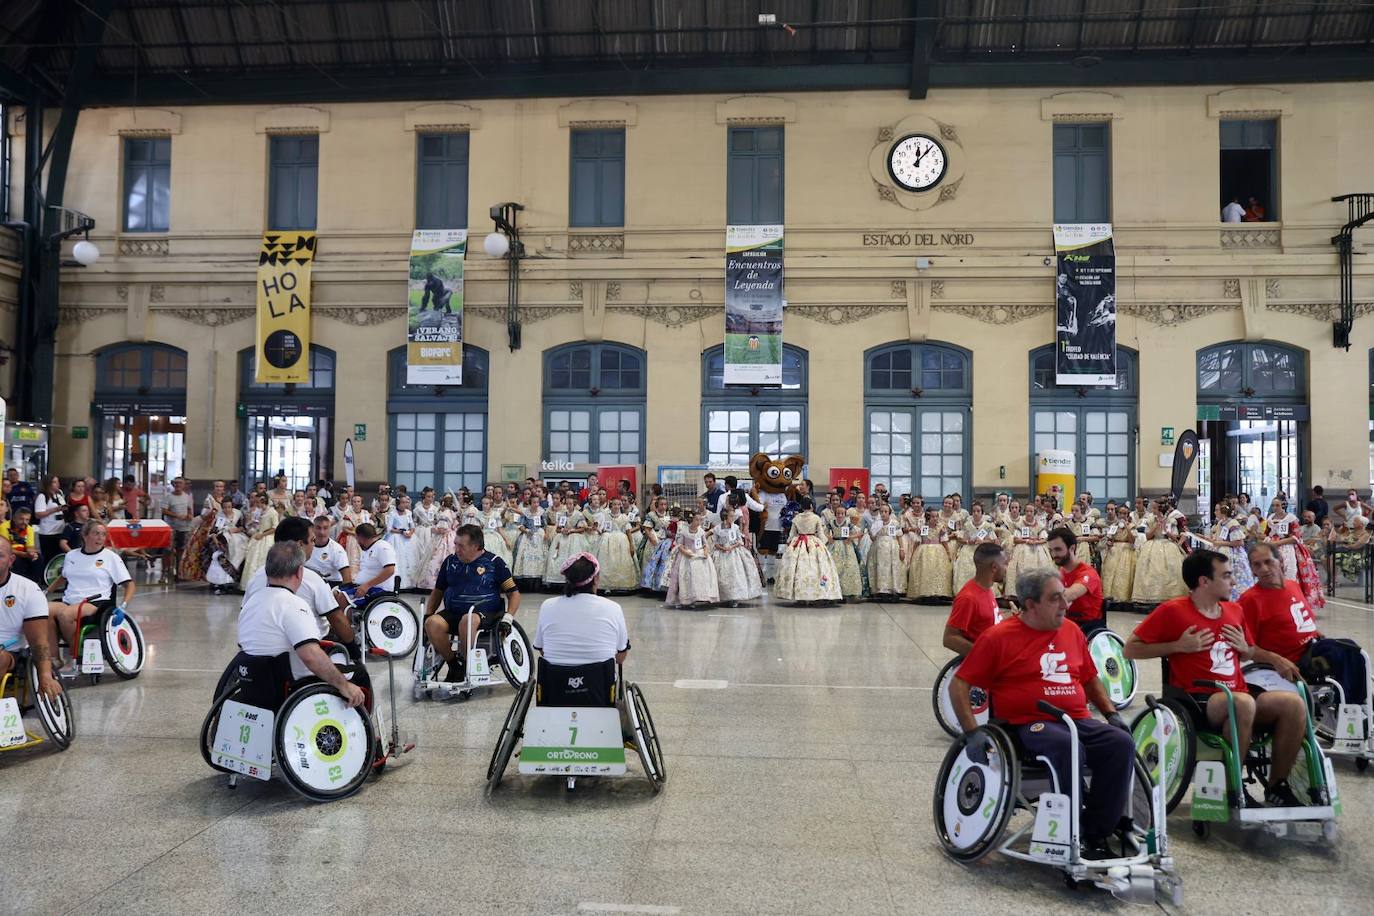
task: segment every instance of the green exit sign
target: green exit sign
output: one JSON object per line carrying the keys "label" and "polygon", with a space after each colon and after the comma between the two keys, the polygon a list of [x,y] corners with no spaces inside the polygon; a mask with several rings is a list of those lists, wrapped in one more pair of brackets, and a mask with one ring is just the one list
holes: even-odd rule
{"label": "green exit sign", "polygon": [[367,436],[367,429],[366,424],[355,424],[354,440],[359,441],[365,441]]}
{"label": "green exit sign", "polygon": [[73,439],[89,439],[89,428],[84,426],[76,426],[71,428],[71,435]]}

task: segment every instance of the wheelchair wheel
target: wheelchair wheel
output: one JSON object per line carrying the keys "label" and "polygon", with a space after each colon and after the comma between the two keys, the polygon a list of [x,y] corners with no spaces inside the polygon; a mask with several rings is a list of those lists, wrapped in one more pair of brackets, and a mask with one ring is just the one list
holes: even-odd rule
{"label": "wheelchair wheel", "polygon": [[105,658],[116,675],[123,679],[133,679],[141,672],[145,659],[145,646],[141,630],[132,617],[126,612],[118,624],[114,624],[115,608],[110,607],[101,614],[99,629]]}
{"label": "wheelchair wheel", "polygon": [[1134,699],[1138,685],[1135,661],[1124,657],[1124,641],[1116,633],[1105,629],[1097,632],[1091,639],[1089,645],[1090,653],[1099,673],[1099,678],[1109,697],[1119,710],[1128,707]]}
{"label": "wheelchair wheel", "polygon": [[59,554],[49,560],[45,566],[43,575],[45,588],[49,586],[61,576],[65,558],[65,554]]}
{"label": "wheelchair wheel", "polygon": [[668,780],[661,747],[654,724],[641,690],[637,684],[631,683],[626,689],[627,708],[630,718],[630,723],[635,734],[636,746],[645,773],[652,783],[656,795]]}
{"label": "wheelchair wheel", "polygon": [[393,658],[404,658],[416,649],[420,638],[420,626],[415,611],[402,601],[393,597],[385,597],[376,600],[367,606],[363,614],[362,627],[366,648],[379,648],[385,651]]}
{"label": "wheelchair wheel", "polygon": [[520,687],[509,708],[490,761],[487,773],[488,791],[494,790],[501,780],[513,754],[517,741],[522,737],[524,721],[535,692],[535,683],[531,680]]}
{"label": "wheelchair wheel", "polygon": [[323,802],[341,799],[356,793],[372,770],[375,737],[371,718],[364,710],[348,707],[340,695],[328,684],[314,683],[292,693],[277,713],[274,748],[277,766],[292,789],[310,800]]}
{"label": "wheelchair wheel", "polygon": [[987,735],[991,742],[987,764],[975,763],[966,756],[967,738],[963,736],[948,750],[939,772],[933,802],[933,810],[938,837],[946,853],[960,862],[974,862],[992,851],[1014,812],[1019,791],[1019,765],[1010,739],[1000,727],[984,725],[977,732]]}
{"label": "wheelchair wheel", "polygon": [[60,694],[56,701],[49,700],[39,689],[39,682],[36,663],[30,658],[26,674],[28,689],[32,693],[33,703],[45,732],[54,745],[60,750],[64,750],[70,746],[75,733],[73,712],[66,689],[59,681]]}
{"label": "wheelchair wheel", "polygon": [[[949,696],[949,686],[963,657],[954,657],[942,668],[937,678],[937,684],[932,696],[932,705],[937,722],[950,737],[959,737],[962,733]],[[989,716],[990,702],[987,692],[980,687],[973,687],[970,694],[975,719],[978,725],[986,724]]]}
{"label": "wheelchair wheel", "polygon": [[[1147,776],[1164,786],[1167,812],[1172,813],[1186,794],[1192,781],[1196,758],[1196,737],[1191,717],[1176,701],[1165,699],[1142,711],[1131,723],[1131,731],[1136,745],[1138,757],[1142,760]],[[1163,748],[1155,738],[1156,718],[1162,718]]]}
{"label": "wheelchair wheel", "polygon": [[234,695],[237,689],[237,682],[229,687],[228,683],[232,670],[232,665],[221,679],[221,688],[217,690],[217,697],[202,723],[200,737],[200,749],[203,759],[208,766],[220,772],[230,773],[235,772],[216,765],[212,758],[212,747],[218,728],[218,724],[223,705]]}
{"label": "wheelchair wheel", "polygon": [[519,623],[511,617],[505,617],[497,624],[498,648],[502,672],[512,686],[518,690],[531,679],[532,663],[532,650],[525,632]]}

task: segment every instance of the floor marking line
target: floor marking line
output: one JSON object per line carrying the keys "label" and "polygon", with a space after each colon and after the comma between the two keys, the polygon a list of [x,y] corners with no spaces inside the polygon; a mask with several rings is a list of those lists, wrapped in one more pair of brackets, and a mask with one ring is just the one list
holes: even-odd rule
{"label": "floor marking line", "polygon": [[670,916],[681,913],[680,907],[672,906],[622,904],[587,902],[581,902],[577,908],[578,912],[620,913],[639,914],[661,914],[661,916]]}
{"label": "floor marking line", "polygon": [[1369,611],[1374,610],[1370,605],[1350,603],[1330,596],[1325,598],[1326,603],[1363,611]]}

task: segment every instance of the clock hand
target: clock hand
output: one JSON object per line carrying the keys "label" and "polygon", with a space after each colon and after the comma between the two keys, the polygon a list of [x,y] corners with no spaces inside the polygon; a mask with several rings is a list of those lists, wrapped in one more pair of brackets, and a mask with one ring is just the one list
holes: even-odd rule
{"label": "clock hand", "polygon": [[929,151],[931,147],[926,147],[925,149],[920,151],[916,157],[915,162],[912,164],[919,166],[921,160]]}

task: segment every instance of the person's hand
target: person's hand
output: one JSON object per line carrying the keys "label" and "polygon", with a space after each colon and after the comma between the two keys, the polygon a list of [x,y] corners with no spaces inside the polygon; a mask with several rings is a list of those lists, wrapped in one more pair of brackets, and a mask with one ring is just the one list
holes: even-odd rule
{"label": "person's hand", "polygon": [[365,700],[365,695],[362,689],[356,685],[351,683],[346,683],[339,691],[349,708],[355,708],[361,705]]}
{"label": "person's hand", "polygon": [[57,680],[52,674],[50,670],[45,670],[40,672],[39,677],[39,690],[52,702],[57,702],[61,694],[61,688]]}
{"label": "person's hand", "polygon": [[1245,657],[1250,653],[1250,647],[1241,628],[1231,624],[1227,624],[1222,627],[1222,636],[1236,651],[1240,656]]}
{"label": "person's hand", "polygon": [[1118,711],[1114,711],[1106,717],[1107,723],[1130,734],[1130,727]]}
{"label": "person's hand", "polygon": [[1192,653],[1206,651],[1215,640],[1215,636],[1212,630],[1189,626],[1175,642],[1175,651],[1181,653]]}
{"label": "person's hand", "polygon": [[988,751],[992,742],[987,732],[981,730],[965,733],[966,741],[964,754],[974,763],[986,766],[989,762]]}
{"label": "person's hand", "polygon": [[1276,656],[1272,661],[1274,669],[1283,677],[1291,682],[1295,682],[1300,678],[1301,674],[1300,670],[1297,665],[1290,660],[1281,656]]}

